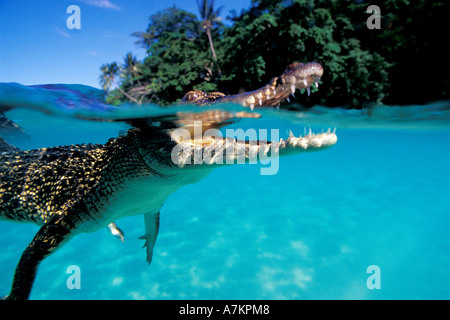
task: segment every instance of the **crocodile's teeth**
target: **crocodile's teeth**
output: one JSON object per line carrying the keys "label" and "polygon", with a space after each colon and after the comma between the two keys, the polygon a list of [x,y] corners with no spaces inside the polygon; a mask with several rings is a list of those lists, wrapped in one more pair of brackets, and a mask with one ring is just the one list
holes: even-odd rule
{"label": "crocodile's teeth", "polygon": [[269,100],[270,100],[270,95],[266,95],[266,99]]}
{"label": "crocodile's teeth", "polygon": [[307,87],[306,89],[307,91],[309,97],[310,95],[310,87]]}
{"label": "crocodile's teeth", "polygon": [[318,82],[315,82],[315,83],[316,88],[320,87],[319,86]]}
{"label": "crocodile's teeth", "polygon": [[295,93],[295,84],[292,84],[291,86],[291,90],[292,94]]}
{"label": "crocodile's teeth", "polygon": [[307,80],[305,79],[303,79],[303,82],[305,86],[308,86]]}
{"label": "crocodile's teeth", "polygon": [[270,150],[271,146],[272,145],[268,144],[265,149],[264,151],[264,155],[267,155],[269,150]]}
{"label": "crocodile's teeth", "polygon": [[260,107],[262,104],[262,99],[260,97],[259,102]]}
{"label": "crocodile's teeth", "polygon": [[248,95],[245,99],[245,103],[249,105],[252,111],[254,108],[254,104],[255,106],[256,101],[254,96],[250,94],[251,95]]}
{"label": "crocodile's teeth", "polygon": [[295,147],[297,145],[298,139],[294,138],[293,139],[292,138],[290,142],[292,145],[293,146]]}
{"label": "crocodile's teeth", "polygon": [[286,99],[290,104],[290,100],[288,96]]}

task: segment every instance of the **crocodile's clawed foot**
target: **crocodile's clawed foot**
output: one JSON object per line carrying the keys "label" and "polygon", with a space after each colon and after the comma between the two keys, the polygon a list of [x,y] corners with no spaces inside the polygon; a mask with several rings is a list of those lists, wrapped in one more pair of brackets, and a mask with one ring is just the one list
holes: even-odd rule
{"label": "crocodile's clawed foot", "polygon": [[123,243],[124,241],[124,232],[113,222],[114,223],[110,223],[107,227],[111,234],[116,237],[120,239]]}
{"label": "crocodile's clawed foot", "polygon": [[150,265],[152,260],[154,246],[152,244],[151,246],[151,241],[150,236],[144,235],[140,237],[137,239],[141,239],[145,240],[143,247],[144,248],[146,248],[146,260],[148,263],[148,265]]}

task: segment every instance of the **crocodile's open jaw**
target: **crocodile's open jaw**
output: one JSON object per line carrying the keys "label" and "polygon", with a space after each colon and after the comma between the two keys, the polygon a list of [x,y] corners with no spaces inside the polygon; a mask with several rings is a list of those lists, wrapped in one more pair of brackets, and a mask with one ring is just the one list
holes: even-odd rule
{"label": "crocodile's open jaw", "polygon": [[[218,130],[216,135],[211,134],[197,138],[186,137],[186,132],[178,130],[173,131],[171,136],[176,145],[172,153],[172,162],[181,167],[192,164],[197,165],[204,164],[211,165],[255,163],[276,157],[281,156],[299,153],[316,151],[326,149],[334,145],[337,141],[337,137],[334,130],[316,134],[310,132],[306,135],[297,137],[291,135],[285,140],[281,139],[273,141],[239,140],[229,136],[224,139]],[[252,136],[248,129],[246,132],[240,131],[247,136]],[[233,135],[235,131],[231,129]]]}
{"label": "crocodile's open jaw", "polygon": [[[247,141],[231,136],[224,139],[218,129],[233,122],[238,118],[260,118],[260,114],[256,112],[230,112],[222,110],[209,110],[203,112],[191,114],[180,113],[178,123],[181,127],[170,132],[172,140],[177,143],[176,151],[172,155],[173,162],[179,165],[207,163],[205,164],[226,163],[241,163],[252,162],[252,158],[258,161],[278,155],[312,151],[325,149],[334,145],[337,141],[337,135],[329,129],[327,133],[315,134],[310,131],[307,135],[296,137],[291,135],[285,140],[269,142],[252,140]],[[214,103],[236,103],[253,110],[258,107],[278,106],[283,100],[289,100],[289,95],[294,94],[297,89],[306,90],[310,95],[310,87],[314,84],[317,88],[324,69],[319,63],[294,63],[288,66],[281,76],[272,78],[268,84],[256,90],[235,95],[227,96],[219,92],[206,93],[201,91],[195,90],[188,92],[183,99],[183,102],[199,105],[210,105]]]}
{"label": "crocodile's open jaw", "polygon": [[254,91],[242,95],[238,95],[231,101],[239,103],[246,107],[250,107],[251,111],[256,106],[272,106],[277,105],[285,99],[289,100],[289,95],[293,95],[297,89],[301,90],[306,89],[309,96],[310,92],[310,88],[313,84],[317,87],[321,77],[323,74],[323,69],[321,65],[317,63],[309,63],[305,64],[301,63],[292,63],[279,78],[275,77],[265,86]]}
{"label": "crocodile's open jaw", "polygon": [[[218,129],[223,123],[215,126],[207,121],[206,130],[202,121],[194,121],[190,124],[170,131],[171,140],[175,143],[171,155],[172,163],[180,167],[188,165],[214,165],[255,163],[276,157],[300,153],[324,150],[336,144],[337,136],[334,130],[329,129],[325,132],[315,134],[310,129],[307,134],[295,137],[292,131],[287,139],[279,139],[279,129],[270,129],[271,142],[267,140],[267,129],[254,130],[250,128],[245,131],[241,129],[226,129],[226,137]],[[233,113],[222,113],[216,117],[223,117],[227,120],[233,116]],[[243,117],[249,113],[241,113],[238,117]]]}

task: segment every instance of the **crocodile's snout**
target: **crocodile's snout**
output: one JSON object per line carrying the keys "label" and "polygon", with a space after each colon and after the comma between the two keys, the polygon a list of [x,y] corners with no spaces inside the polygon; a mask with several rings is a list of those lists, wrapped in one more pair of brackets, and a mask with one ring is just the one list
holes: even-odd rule
{"label": "crocodile's snout", "polygon": [[293,95],[297,89],[301,90],[305,89],[310,96],[310,86],[315,85],[318,89],[318,84],[324,72],[323,68],[318,62],[305,63],[307,64],[295,62],[288,66],[281,76],[273,78],[263,87],[253,91],[228,96],[220,92],[205,93],[199,90],[193,90],[187,93],[183,98],[183,103],[190,103],[198,105],[208,105],[212,103],[220,103],[231,102],[239,104],[252,110],[257,106],[276,106],[285,100],[289,101],[289,95]]}

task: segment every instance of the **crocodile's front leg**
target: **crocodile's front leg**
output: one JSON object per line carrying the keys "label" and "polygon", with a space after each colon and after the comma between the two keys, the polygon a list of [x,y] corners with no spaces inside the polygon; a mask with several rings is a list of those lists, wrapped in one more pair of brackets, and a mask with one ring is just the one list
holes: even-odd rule
{"label": "crocodile's front leg", "polygon": [[[152,259],[153,251],[156,241],[159,229],[159,221],[160,213],[159,211],[156,213],[150,213],[144,214],[145,234],[138,239],[145,240],[143,247],[146,248],[146,260],[150,266]],[[124,239],[124,234],[122,230],[118,227],[116,223],[112,222],[107,227],[111,234],[120,239],[123,243]]]}
{"label": "crocodile's front leg", "polygon": [[39,263],[46,257],[52,253],[71,237],[72,224],[65,218],[66,217],[55,214],[49,221],[42,226],[23,253],[16,269],[10,294],[5,298],[8,300],[25,300],[29,297],[36,274]]}
{"label": "crocodile's front leg", "polygon": [[145,229],[145,234],[138,238],[145,240],[144,246],[142,247],[146,248],[146,253],[147,257],[146,260],[150,266],[152,259],[153,251],[156,241],[159,230],[160,211],[156,213],[148,213],[144,215]]}
{"label": "crocodile's front leg", "polygon": [[111,234],[115,237],[116,237],[123,242],[124,242],[124,232],[117,226],[115,222],[111,222],[107,227],[107,228]]}

